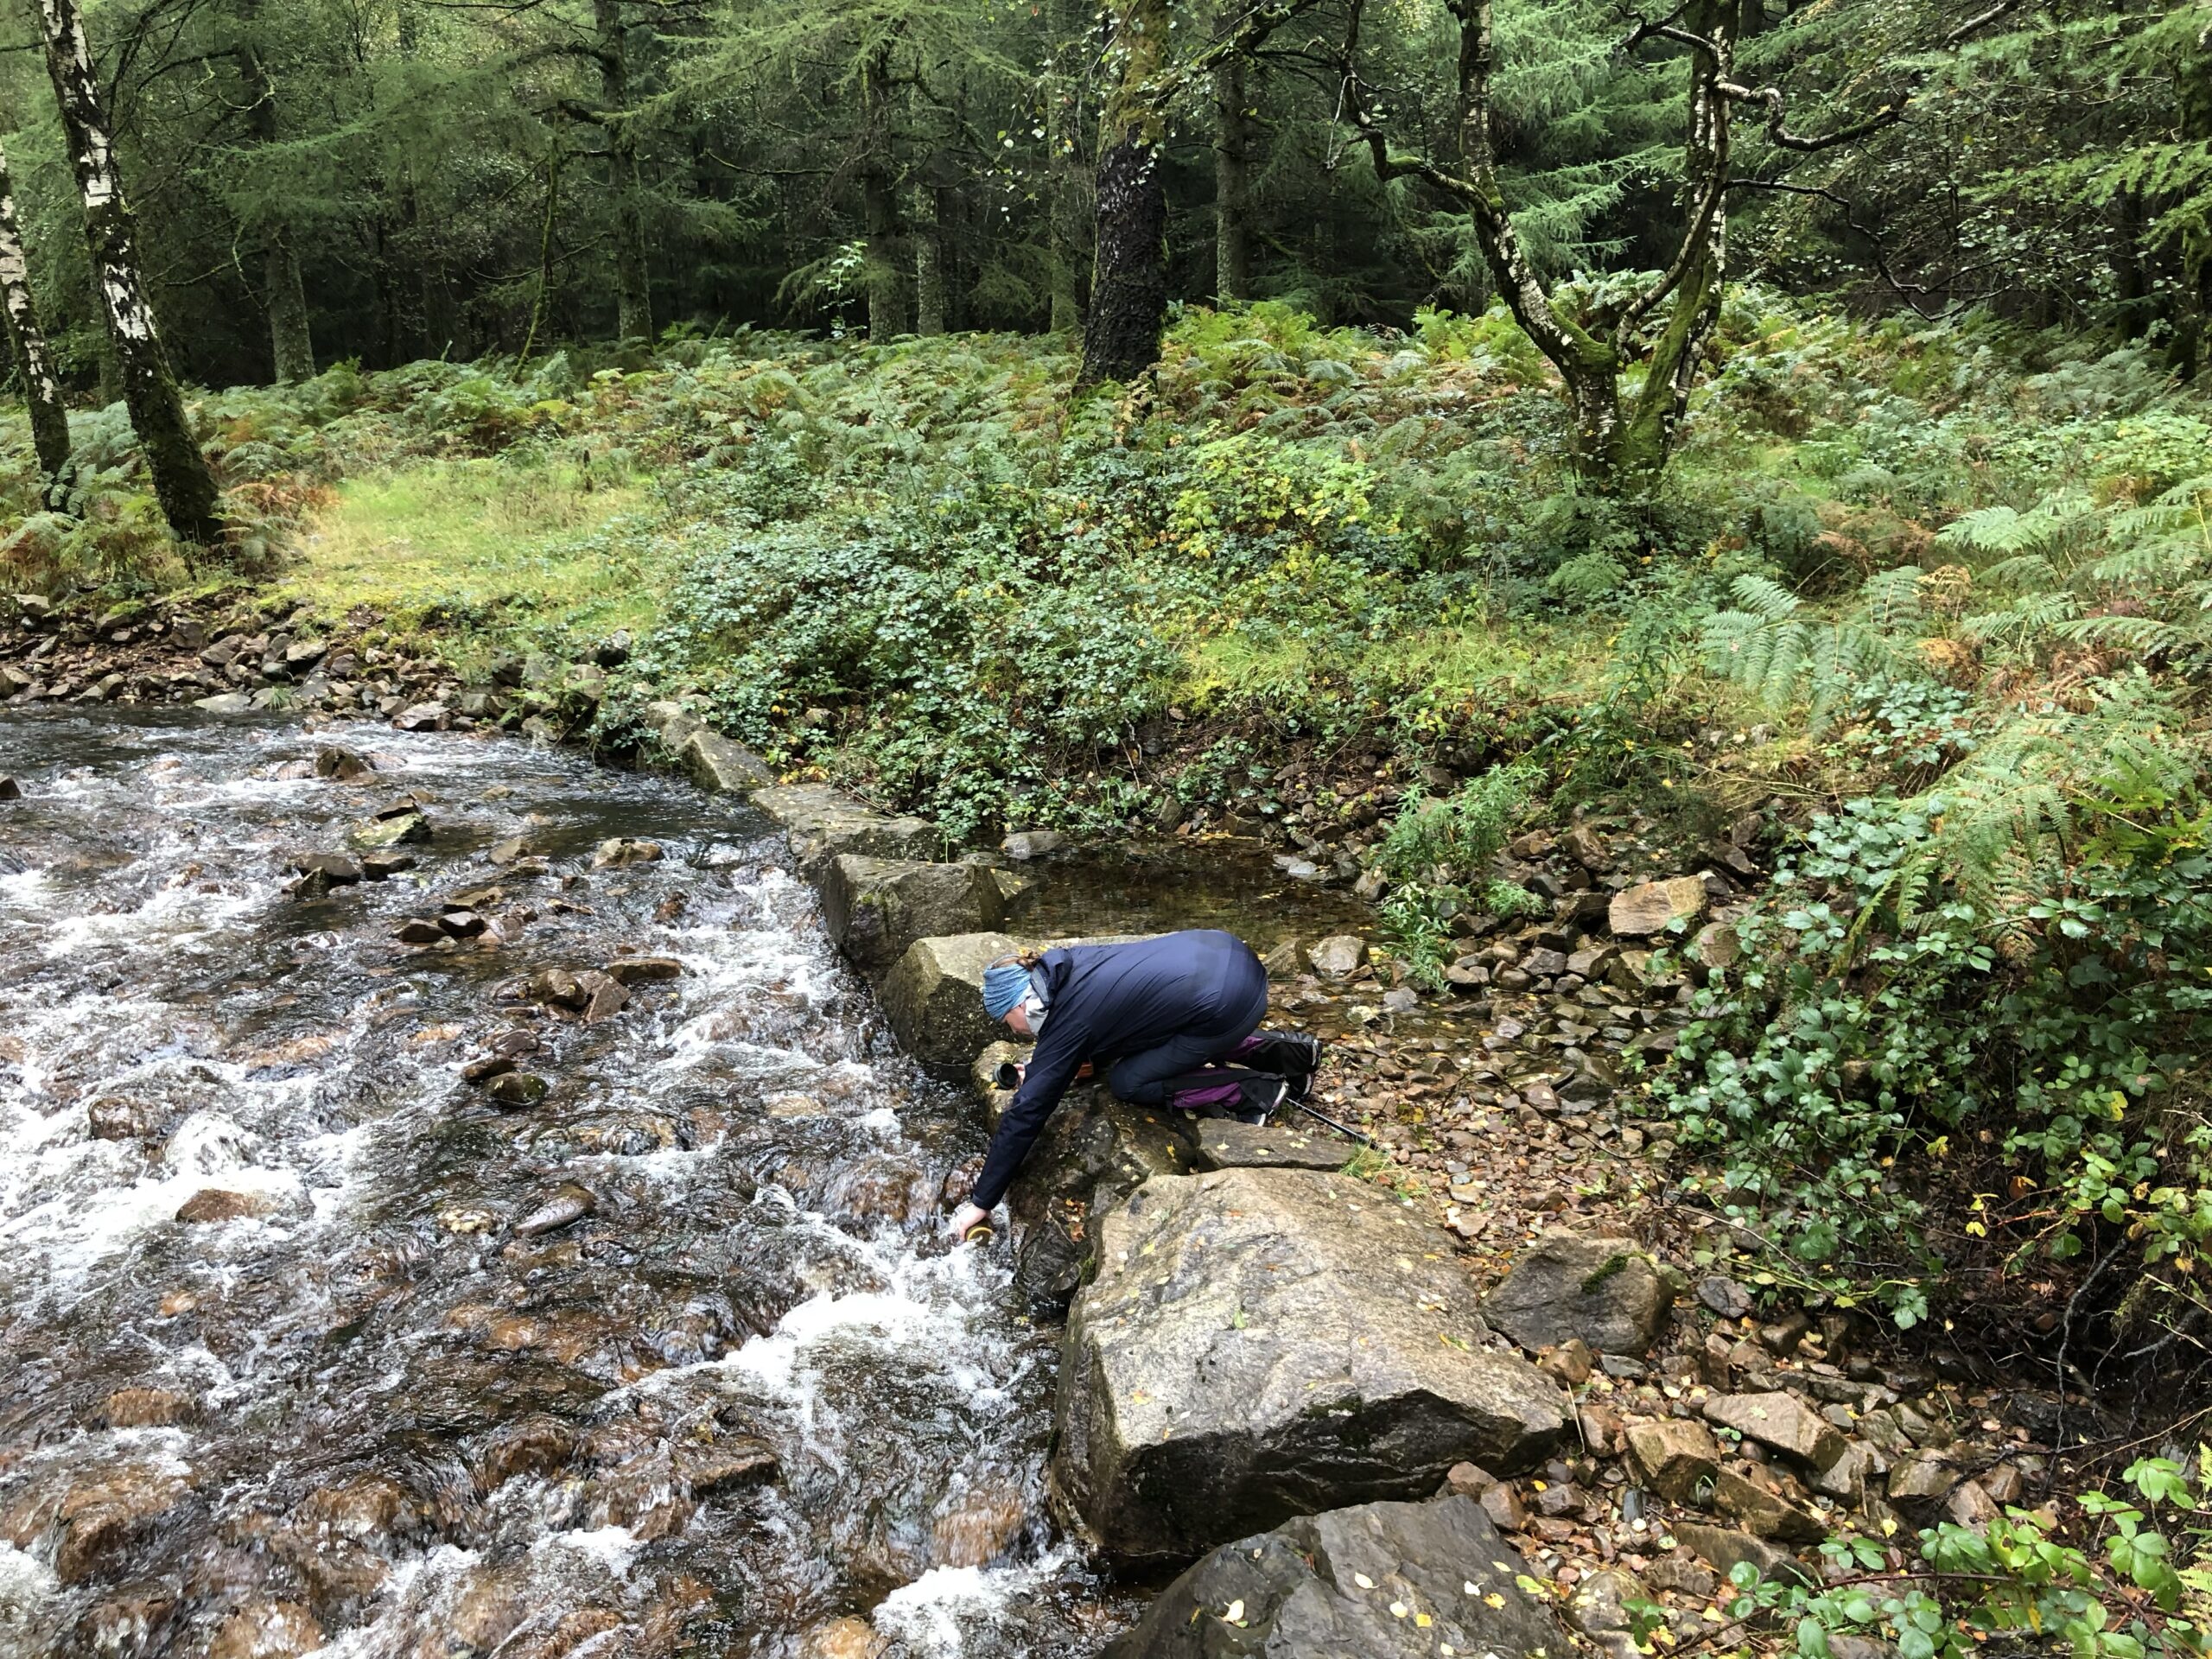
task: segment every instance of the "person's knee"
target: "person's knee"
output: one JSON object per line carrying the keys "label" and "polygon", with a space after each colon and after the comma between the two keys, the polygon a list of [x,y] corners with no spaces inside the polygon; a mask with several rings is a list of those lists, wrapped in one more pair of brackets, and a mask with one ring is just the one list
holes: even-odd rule
{"label": "person's knee", "polygon": [[1163,1103],[1166,1097],[1165,1081],[1150,1076],[1125,1061],[1109,1068],[1106,1080],[1110,1092],[1118,1099],[1132,1104],[1157,1105]]}

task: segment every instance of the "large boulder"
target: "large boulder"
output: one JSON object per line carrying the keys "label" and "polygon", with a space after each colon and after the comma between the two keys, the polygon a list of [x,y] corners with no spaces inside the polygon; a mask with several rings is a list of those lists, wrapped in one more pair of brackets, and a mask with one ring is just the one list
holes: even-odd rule
{"label": "large boulder", "polygon": [[1148,1180],[1095,1225],[1096,1276],[1073,1304],[1061,1357],[1053,1486],[1111,1554],[1129,1560],[1178,1559],[1314,1510],[1433,1492],[1453,1464],[1465,1460],[1510,1474],[1538,1464],[1563,1437],[1568,1404],[1557,1385],[1519,1357],[1485,1350],[1477,1302],[1445,1234],[1380,1198],[1372,1187],[1337,1175],[1302,1170],[1237,1168]]}
{"label": "large boulder", "polygon": [[1442,1652],[1512,1659],[1568,1653],[1570,1646],[1551,1615],[1521,1589],[1519,1558],[1501,1539],[1477,1503],[1452,1494],[1427,1503],[1379,1502],[1290,1520],[1279,1529],[1223,1546],[1190,1568],[1156,1599],[1140,1624],[1104,1649],[1100,1659],[1426,1659]]}
{"label": "large boulder", "polygon": [[917,939],[901,956],[880,988],[879,1000],[898,1039],[907,1052],[925,1065],[949,1070],[968,1067],[975,1054],[1001,1035],[1004,1028],[989,1018],[982,1001],[982,976],[992,961],[1025,948],[1019,941],[1001,933],[985,931]]}
{"label": "large boulder", "polygon": [[1592,1350],[1619,1355],[1640,1355],[1650,1347],[1672,1300],[1672,1293],[1634,1239],[1547,1230],[1521,1255],[1503,1282],[1482,1303],[1485,1319],[1527,1348],[1536,1349],[1580,1338]]}
{"label": "large boulder", "polygon": [[785,830],[800,871],[812,876],[838,855],[849,853],[894,859],[928,859],[938,850],[943,837],[938,825],[915,817],[884,817],[835,789],[816,784],[755,788],[750,801]]}
{"label": "large boulder", "polygon": [[[696,726],[686,733],[676,754],[683,769],[700,787],[717,793],[742,793],[775,784],[775,774],[764,760],[747,748],[703,727]],[[683,721],[690,717],[679,715],[663,728],[665,734],[683,729]]]}
{"label": "large boulder", "polygon": [[993,870],[977,865],[931,863],[844,853],[830,860],[823,873],[821,899],[825,924],[832,939],[848,957],[866,969],[890,968],[918,938],[974,933],[996,929],[1004,918],[1007,902]]}

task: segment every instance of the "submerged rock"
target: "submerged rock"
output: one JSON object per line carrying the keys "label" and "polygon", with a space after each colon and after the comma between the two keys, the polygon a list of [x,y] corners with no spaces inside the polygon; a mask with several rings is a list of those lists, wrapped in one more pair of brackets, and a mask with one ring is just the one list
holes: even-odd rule
{"label": "submerged rock", "polygon": [[865,969],[888,969],[920,938],[984,932],[995,929],[1004,918],[1007,903],[993,871],[978,865],[929,863],[844,853],[830,861],[823,872],[820,895],[824,922],[832,942]]}
{"label": "submerged rock", "polygon": [[1516,1262],[1504,1281],[1481,1304],[1484,1317],[1527,1348],[1542,1348],[1579,1338],[1594,1351],[1618,1355],[1639,1355],[1651,1347],[1673,1296],[1635,1239],[1551,1231],[1542,1234]]}
{"label": "submerged rock", "polygon": [[595,870],[657,861],[664,856],[662,846],[656,842],[617,836],[608,838],[596,845],[590,866]]}
{"label": "submerged rock", "polygon": [[403,844],[428,842],[430,831],[427,820],[420,812],[407,809],[392,815],[378,817],[357,827],[351,834],[356,845],[365,849],[385,849]]}
{"label": "submerged rock", "polygon": [[373,768],[365,758],[350,749],[335,745],[325,747],[318,752],[315,762],[315,775],[323,779],[343,782],[353,782],[372,775]]}
{"label": "submerged rock", "polygon": [[680,977],[683,971],[682,963],[675,958],[664,957],[616,957],[604,965],[605,975],[626,988],[643,983],[669,981]]}
{"label": "submerged rock", "polygon": [[1442,1652],[1518,1659],[1570,1652],[1564,1631],[1520,1586],[1520,1561],[1474,1501],[1453,1494],[1425,1503],[1378,1502],[1294,1519],[1276,1529],[1225,1544],[1185,1573],[1158,1597],[1138,1625],[1106,1647],[1100,1659],[1426,1659]]}
{"label": "submerged rock", "polygon": [[[491,1077],[486,1091],[489,1098],[502,1107],[518,1109],[535,1106],[544,1099],[549,1091],[548,1080],[537,1075],[510,1071]],[[512,1061],[501,1061],[511,1066]]]}
{"label": "submerged rock", "polygon": [[206,1659],[297,1659],[324,1646],[323,1629],[308,1609],[294,1602],[254,1601],[235,1611],[219,1626],[206,1652]]}
{"label": "submerged rock", "polygon": [[1357,970],[1366,961],[1367,946],[1364,941],[1354,935],[1337,935],[1319,940],[1308,950],[1307,957],[1315,972],[1330,977],[1343,977]]}
{"label": "submerged rock", "polygon": [[1314,1171],[1237,1169],[1149,1180],[1096,1226],[1096,1277],[1076,1299],[1063,1348],[1053,1480],[1112,1555],[1145,1560],[1181,1557],[1316,1507],[1428,1493],[1463,1459],[1510,1475],[1537,1464],[1563,1436],[1567,1397],[1527,1361],[1475,1345],[1483,1330],[1475,1297],[1443,1232],[1402,1212],[1363,1185]]}
{"label": "submerged rock", "polygon": [[577,1183],[564,1183],[551,1198],[517,1223],[513,1230],[518,1236],[535,1236],[562,1229],[594,1213],[596,1207],[595,1195]]}
{"label": "submerged rock", "polygon": [[237,1219],[264,1217],[275,1212],[276,1205],[268,1194],[210,1187],[196,1192],[181,1205],[174,1217],[178,1222],[191,1224],[219,1224]]}
{"label": "submerged rock", "polygon": [[62,1584],[79,1584],[99,1572],[137,1537],[187,1502],[197,1477],[171,1458],[157,1461],[130,1463],[86,1472],[60,1491],[36,1484],[18,1493],[0,1514],[0,1539],[27,1549],[49,1535],[54,1539],[53,1567]]}
{"label": "submerged rock", "polygon": [[290,864],[300,878],[292,889],[301,896],[319,896],[334,887],[359,884],[365,874],[361,864],[340,853],[316,853],[296,855]]}
{"label": "submerged rock", "polygon": [[889,1648],[889,1639],[879,1634],[865,1619],[846,1615],[810,1628],[798,1640],[796,1659],[879,1659]]}
{"label": "submerged rock", "polygon": [[1023,861],[1048,856],[1063,849],[1066,843],[1066,836],[1057,831],[1039,830],[1017,832],[1007,835],[1001,841],[1001,849],[1007,856]]}

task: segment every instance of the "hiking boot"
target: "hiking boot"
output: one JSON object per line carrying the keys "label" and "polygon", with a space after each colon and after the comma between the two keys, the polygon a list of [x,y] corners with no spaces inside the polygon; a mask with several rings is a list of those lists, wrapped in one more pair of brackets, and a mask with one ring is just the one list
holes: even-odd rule
{"label": "hiking boot", "polygon": [[1255,1070],[1287,1077],[1309,1077],[1319,1070],[1323,1056],[1323,1046],[1319,1039],[1305,1033],[1262,1031],[1248,1039],[1236,1057],[1237,1061]]}
{"label": "hiking boot", "polygon": [[1244,1123],[1260,1126],[1267,1123],[1287,1097],[1292,1085],[1290,1079],[1258,1074],[1247,1079],[1242,1086],[1242,1100],[1224,1115]]}

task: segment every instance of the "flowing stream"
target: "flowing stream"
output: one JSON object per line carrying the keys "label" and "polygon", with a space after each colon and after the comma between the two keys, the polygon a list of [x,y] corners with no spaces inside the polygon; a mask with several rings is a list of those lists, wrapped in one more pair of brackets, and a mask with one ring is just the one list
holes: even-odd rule
{"label": "flowing stream", "polygon": [[[1052,1340],[1016,1317],[1003,1250],[945,1252],[931,1236],[947,1173],[981,1148],[971,1112],[898,1056],[764,822],[686,788],[501,740],[194,721],[104,709],[0,714],[0,766],[24,791],[0,810],[0,1653],[245,1656],[866,1655],[884,1637],[892,1656],[994,1658],[1091,1652],[1134,1613],[1045,1520],[1041,1481],[1053,1377]],[[434,831],[410,872],[308,898],[286,892],[293,855],[345,850],[353,828],[411,795]],[[539,969],[600,968],[626,952],[678,959],[681,978],[633,985],[620,1013],[590,1024],[519,995]],[[537,1044],[518,1063],[551,1085],[540,1103],[507,1110],[460,1071],[491,1046]],[[410,948],[395,931],[467,893],[491,925],[481,938]],[[337,742],[378,767],[352,784],[312,776],[317,751]],[[660,860],[593,869],[594,847],[615,836],[658,842]],[[484,854],[518,836],[544,862],[495,867]]]}

